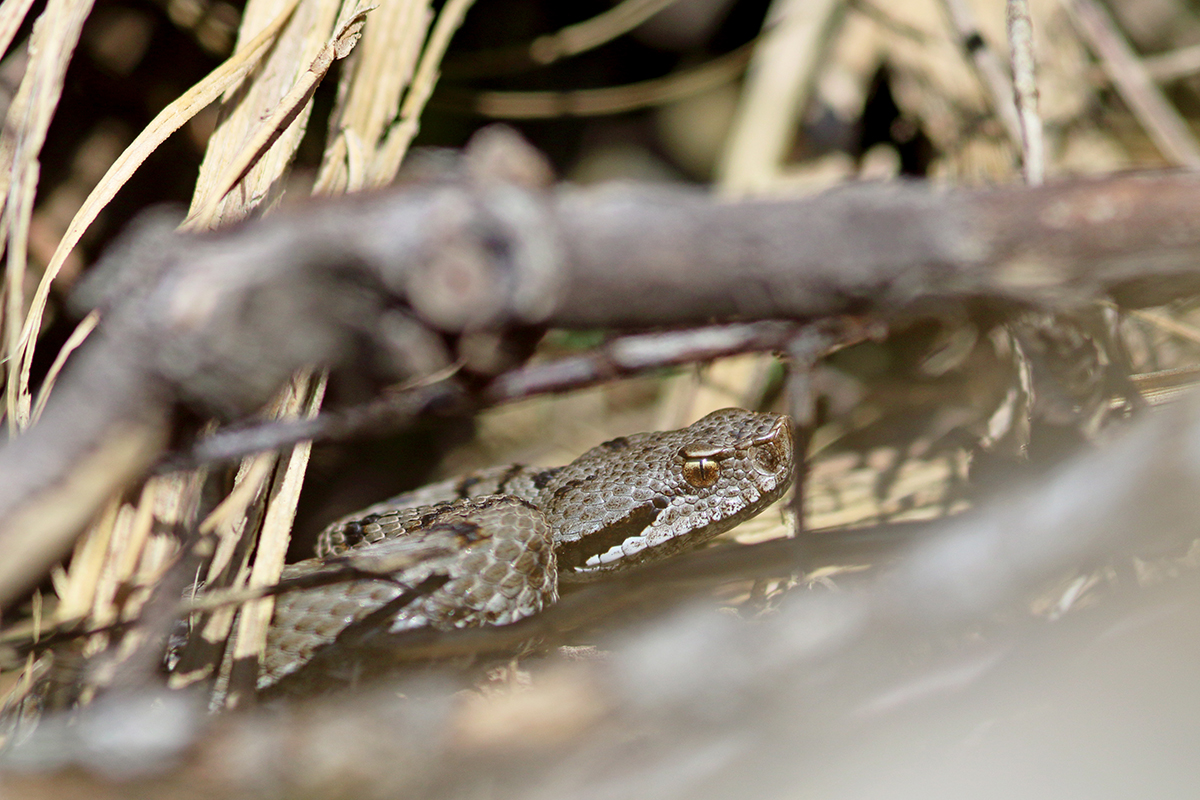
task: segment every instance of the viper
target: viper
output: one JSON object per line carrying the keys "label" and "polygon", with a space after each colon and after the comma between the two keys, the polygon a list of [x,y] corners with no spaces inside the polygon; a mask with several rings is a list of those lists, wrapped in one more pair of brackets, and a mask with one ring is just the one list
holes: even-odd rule
{"label": "viper", "polygon": [[319,537],[316,557],[286,567],[280,584],[300,587],[278,594],[258,678],[259,689],[269,688],[310,661],[320,652],[343,646],[348,631],[367,624],[396,634],[423,627],[447,630],[472,626],[508,624],[537,613],[557,600],[559,582],[592,580],[694,548],[762,511],[786,492],[793,476],[793,435],[788,417],[732,408],[717,411],[680,430],[637,434],[604,442],[563,467],[543,468],[517,465],[497,467],[401,495],[333,523]]}

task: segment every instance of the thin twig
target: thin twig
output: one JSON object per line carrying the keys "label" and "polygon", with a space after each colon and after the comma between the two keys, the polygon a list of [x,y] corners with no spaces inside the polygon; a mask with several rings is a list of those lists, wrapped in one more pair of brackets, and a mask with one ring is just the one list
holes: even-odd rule
{"label": "thin twig", "polygon": [[1007,24],[1013,79],[1014,100],[1020,125],[1023,157],[1023,173],[1027,184],[1035,186],[1043,183],[1045,172],[1045,156],[1042,121],[1038,109],[1038,92],[1032,22],[1027,0],[1007,0]]}
{"label": "thin twig", "polygon": [[[703,590],[732,581],[781,577],[797,572],[848,564],[885,565],[904,555],[912,546],[937,534],[945,527],[942,521],[890,521],[854,529],[821,531],[821,535],[804,539],[789,537],[748,544],[725,543],[617,575],[573,593],[535,617],[513,625],[408,634],[398,657],[412,661],[457,655],[499,653],[528,641],[536,633],[544,638],[543,648],[559,643],[563,634],[593,623],[622,608],[650,605],[650,601],[666,592],[678,599],[680,587]],[[387,576],[365,572],[351,564],[333,563],[327,570],[300,578],[289,578],[272,585],[213,590],[179,601],[170,608],[173,617],[206,612],[305,589],[367,578],[382,580]],[[0,634],[0,646],[11,648],[16,658],[76,639],[99,634],[117,634],[140,622],[137,618],[99,625],[85,616],[37,624],[33,619],[8,625]]]}
{"label": "thin twig", "polygon": [[793,514],[794,533],[798,538],[805,530],[805,489],[808,472],[808,458],[809,446],[816,427],[818,398],[813,379],[813,373],[819,360],[830,353],[836,342],[827,332],[814,327],[799,332],[788,342],[787,351],[789,357],[787,389],[790,406],[790,412],[794,425],[794,473],[791,506]]}
{"label": "thin twig", "polygon": [[[586,353],[519,368],[496,377],[481,393],[478,403],[487,407],[546,394],[577,390],[617,378],[748,352],[766,352],[787,349],[791,340],[808,326],[785,322],[761,322],[621,337]],[[220,430],[192,445],[189,450],[166,457],[155,470],[162,473],[194,468],[199,465],[230,461],[258,452],[273,450],[307,440],[318,442],[340,440],[403,427],[428,414],[461,413],[469,408],[461,385],[443,382],[404,391],[390,392],[376,401],[342,410],[324,412],[312,419],[279,421]],[[831,349],[876,335],[877,328],[859,319],[841,318],[811,326],[824,334]]]}
{"label": "thin twig", "polygon": [[268,422],[250,426],[239,426],[222,429],[198,441],[188,450],[166,456],[154,470],[160,474],[192,469],[202,465],[235,461],[252,454],[276,450],[304,441],[323,442],[343,440],[370,433],[403,428],[413,423],[419,416],[465,410],[461,388],[452,382],[401,392],[390,392],[372,402],[337,411],[326,411],[313,418]]}

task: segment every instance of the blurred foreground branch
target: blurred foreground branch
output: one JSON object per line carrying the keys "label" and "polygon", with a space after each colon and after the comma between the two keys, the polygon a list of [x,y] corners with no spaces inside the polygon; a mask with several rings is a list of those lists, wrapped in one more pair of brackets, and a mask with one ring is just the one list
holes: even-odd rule
{"label": "blurred foreground branch", "polygon": [[315,365],[355,370],[383,385],[460,365],[485,381],[520,362],[519,332],[547,327],[641,329],[729,320],[798,319],[866,312],[886,318],[956,301],[1064,308],[1108,295],[1128,305],[1160,303],[1200,290],[1200,176],[1163,174],[1106,178],[1034,188],[948,189],[917,183],[852,186],[807,199],[724,203],[696,191],[628,187],[587,190],[549,187],[539,157],[495,131],[467,150],[455,172],[402,189],[312,205],[214,233],[175,236],[162,221],[147,223],[107,256],[84,293],[86,305],[103,310],[103,322],[71,364],[38,425],[0,450],[0,606],[9,603],[65,555],[78,531],[104,501],[140,477],[168,446],[174,412],[180,405],[229,418],[252,413],[299,367]]}

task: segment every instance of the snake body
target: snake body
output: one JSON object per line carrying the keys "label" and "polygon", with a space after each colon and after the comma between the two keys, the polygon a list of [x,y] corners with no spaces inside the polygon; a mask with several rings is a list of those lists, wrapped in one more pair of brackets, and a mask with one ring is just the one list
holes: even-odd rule
{"label": "snake body", "polygon": [[314,658],[319,651],[341,645],[355,629],[367,626],[397,634],[421,627],[447,629],[516,622],[557,601],[559,580],[586,580],[663,558],[704,542],[757,514],[787,491],[793,474],[792,428],[786,416],[724,408],[681,430],[637,434],[604,442],[562,468],[497,467],[396,497],[331,524],[320,536],[316,557],[286,567],[282,582],[304,587],[278,595],[258,680],[260,690],[273,685]]}

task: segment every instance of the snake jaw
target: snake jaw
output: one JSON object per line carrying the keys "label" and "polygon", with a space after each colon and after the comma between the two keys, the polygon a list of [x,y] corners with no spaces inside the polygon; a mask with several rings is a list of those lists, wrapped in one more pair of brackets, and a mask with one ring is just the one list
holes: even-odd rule
{"label": "snake jaw", "polygon": [[[559,572],[570,574],[587,572],[590,567],[598,566],[605,555],[609,553],[624,554],[626,544],[644,538],[641,534],[653,525],[663,507],[654,502],[636,508],[624,518],[587,537],[559,543],[557,549]],[[607,562],[615,561],[618,556],[608,557]]]}

